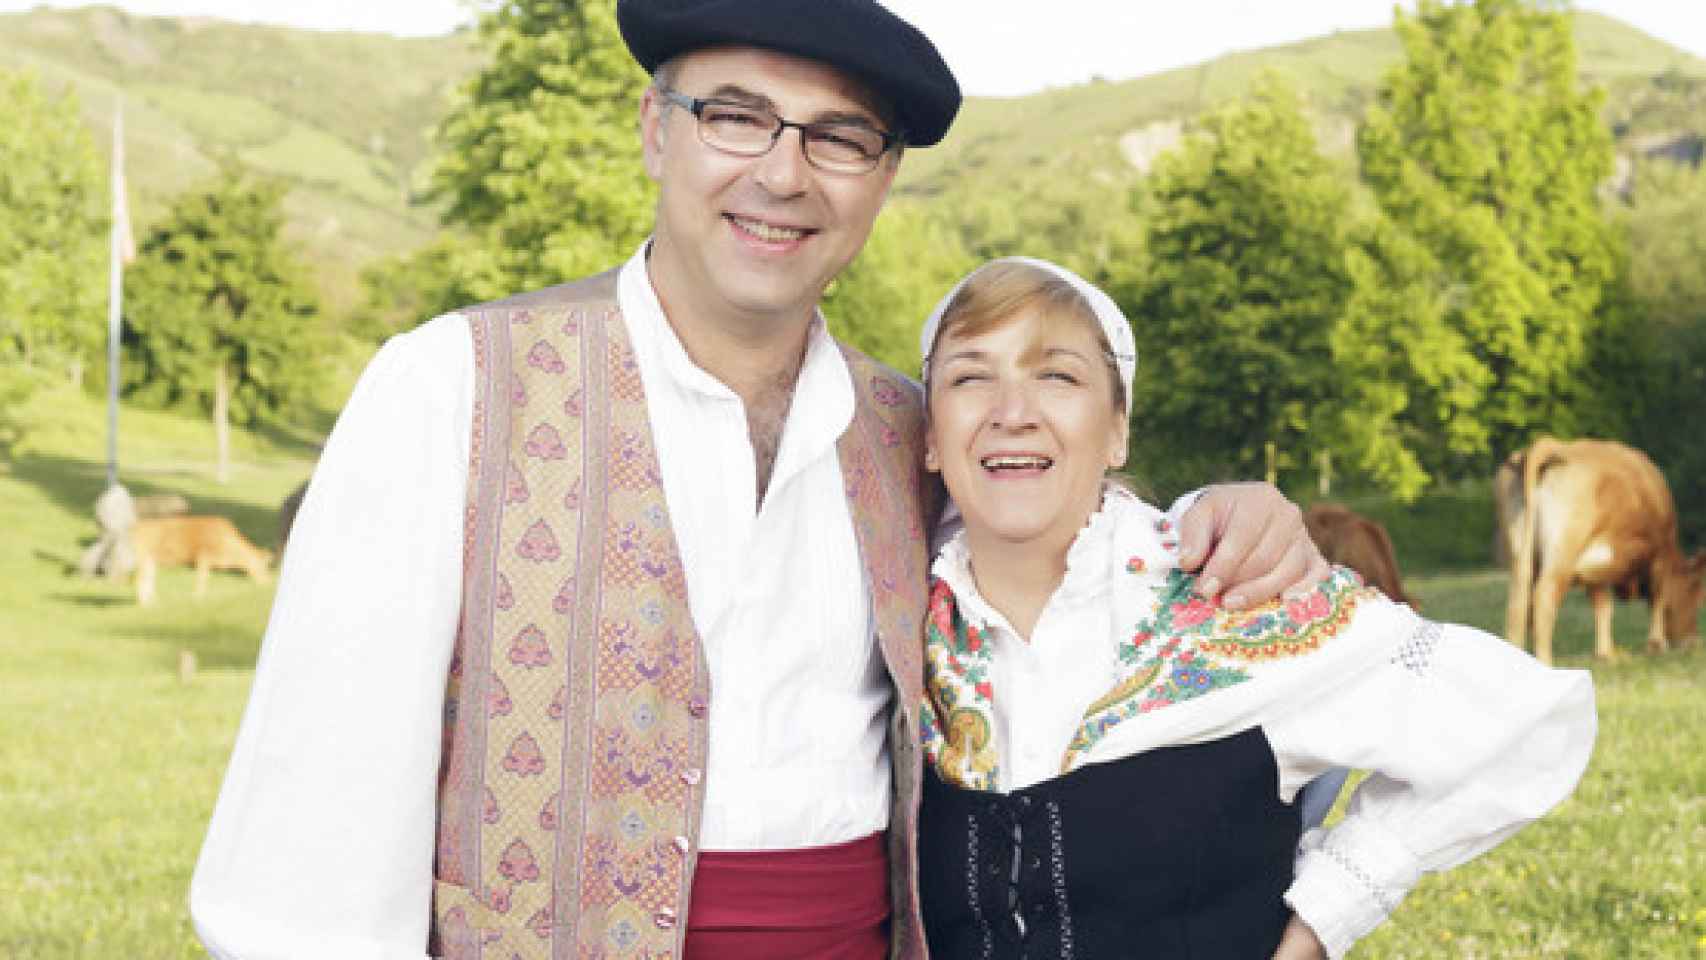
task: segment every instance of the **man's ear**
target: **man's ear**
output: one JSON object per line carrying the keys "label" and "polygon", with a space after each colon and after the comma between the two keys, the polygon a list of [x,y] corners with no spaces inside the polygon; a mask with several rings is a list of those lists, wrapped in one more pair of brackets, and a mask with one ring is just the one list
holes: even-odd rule
{"label": "man's ear", "polygon": [[936,473],[940,472],[941,467],[932,431],[927,428],[924,437],[925,445],[923,461],[927,471]]}
{"label": "man's ear", "polygon": [[655,85],[648,85],[643,93],[639,109],[639,130],[642,143],[643,161],[649,177],[655,182],[661,182],[663,152],[667,137],[665,122],[667,104],[662,99]]}

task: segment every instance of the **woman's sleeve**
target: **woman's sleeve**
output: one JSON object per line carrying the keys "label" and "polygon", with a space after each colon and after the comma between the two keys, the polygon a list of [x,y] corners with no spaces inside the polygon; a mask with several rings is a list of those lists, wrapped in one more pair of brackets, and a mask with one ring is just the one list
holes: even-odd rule
{"label": "woman's sleeve", "polygon": [[426,956],[443,696],[460,611],[463,523],[473,391],[472,346],[466,322],[450,315],[390,341],[364,371],[326,446],[294,525],[245,713],[189,892],[195,931],[217,960],[335,959],[420,960]]}
{"label": "woman's sleeve", "polygon": [[[1425,872],[1449,869],[1486,851],[1563,800],[1577,783],[1589,760],[1596,731],[1593,687],[1588,672],[1549,669],[1503,640],[1473,628],[1433,623],[1413,616],[1371,618],[1404,631],[1391,658],[1335,690],[1322,693],[1280,721],[1263,726],[1279,762],[1281,798],[1289,800],[1313,776],[1334,765],[1372,771],[1351,796],[1345,818],[1333,828],[1309,830],[1300,845],[1296,878],[1285,899],[1337,959],[1385,918]],[[1382,642],[1353,634],[1337,642]]]}

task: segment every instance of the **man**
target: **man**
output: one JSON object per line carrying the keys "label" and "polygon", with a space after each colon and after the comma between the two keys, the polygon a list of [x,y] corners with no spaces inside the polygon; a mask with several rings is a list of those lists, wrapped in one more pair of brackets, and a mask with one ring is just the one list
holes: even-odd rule
{"label": "man", "polygon": [[[815,309],[825,287],[861,248],[892,183],[902,147],[939,141],[959,104],[958,88],[928,40],[871,0],[622,0],[617,12],[630,50],[656,77],[639,107],[645,162],[660,189],[652,240],[618,271],[441,318],[387,344],[364,375],[330,440],[299,518],[242,728],[190,893],[201,938],[217,958],[682,956],[825,957],[922,956],[913,844],[919,783],[920,624],[934,493],[920,471],[920,397],[907,381],[833,342]],[[1324,572],[1292,507],[1266,487],[1213,489],[1183,525],[1186,554],[1221,536],[1212,573],[1256,600]]]}

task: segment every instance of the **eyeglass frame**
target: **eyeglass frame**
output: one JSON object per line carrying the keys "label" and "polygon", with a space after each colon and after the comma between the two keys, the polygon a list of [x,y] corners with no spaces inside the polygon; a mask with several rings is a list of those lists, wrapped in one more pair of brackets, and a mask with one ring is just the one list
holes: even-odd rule
{"label": "eyeglass frame", "polygon": [[[720,98],[698,98],[668,87],[658,86],[656,90],[665,102],[685,109],[694,117],[701,142],[728,155],[752,158],[764,156],[773,150],[786,130],[791,127],[800,131],[800,148],[803,157],[812,168],[832,174],[862,175],[876,169],[881,163],[884,155],[905,144],[905,135],[871,126],[865,127],[882,139],[882,148],[863,169],[851,168],[844,169],[826,168],[813,158],[808,148],[809,136],[814,130],[820,131],[827,127],[864,126],[840,121],[828,123],[789,121],[769,108]],[[765,149],[752,153],[745,153],[706,140],[704,130],[703,111],[708,106],[725,106],[768,114],[777,122]]]}

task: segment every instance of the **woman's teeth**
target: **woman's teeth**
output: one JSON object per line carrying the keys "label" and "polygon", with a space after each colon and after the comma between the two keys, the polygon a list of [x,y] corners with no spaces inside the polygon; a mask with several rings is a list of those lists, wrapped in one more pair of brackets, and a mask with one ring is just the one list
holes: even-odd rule
{"label": "woman's teeth", "polygon": [[1033,455],[993,455],[982,458],[981,463],[984,468],[990,470],[1029,469],[1045,469],[1052,466],[1052,459],[1045,457]]}

